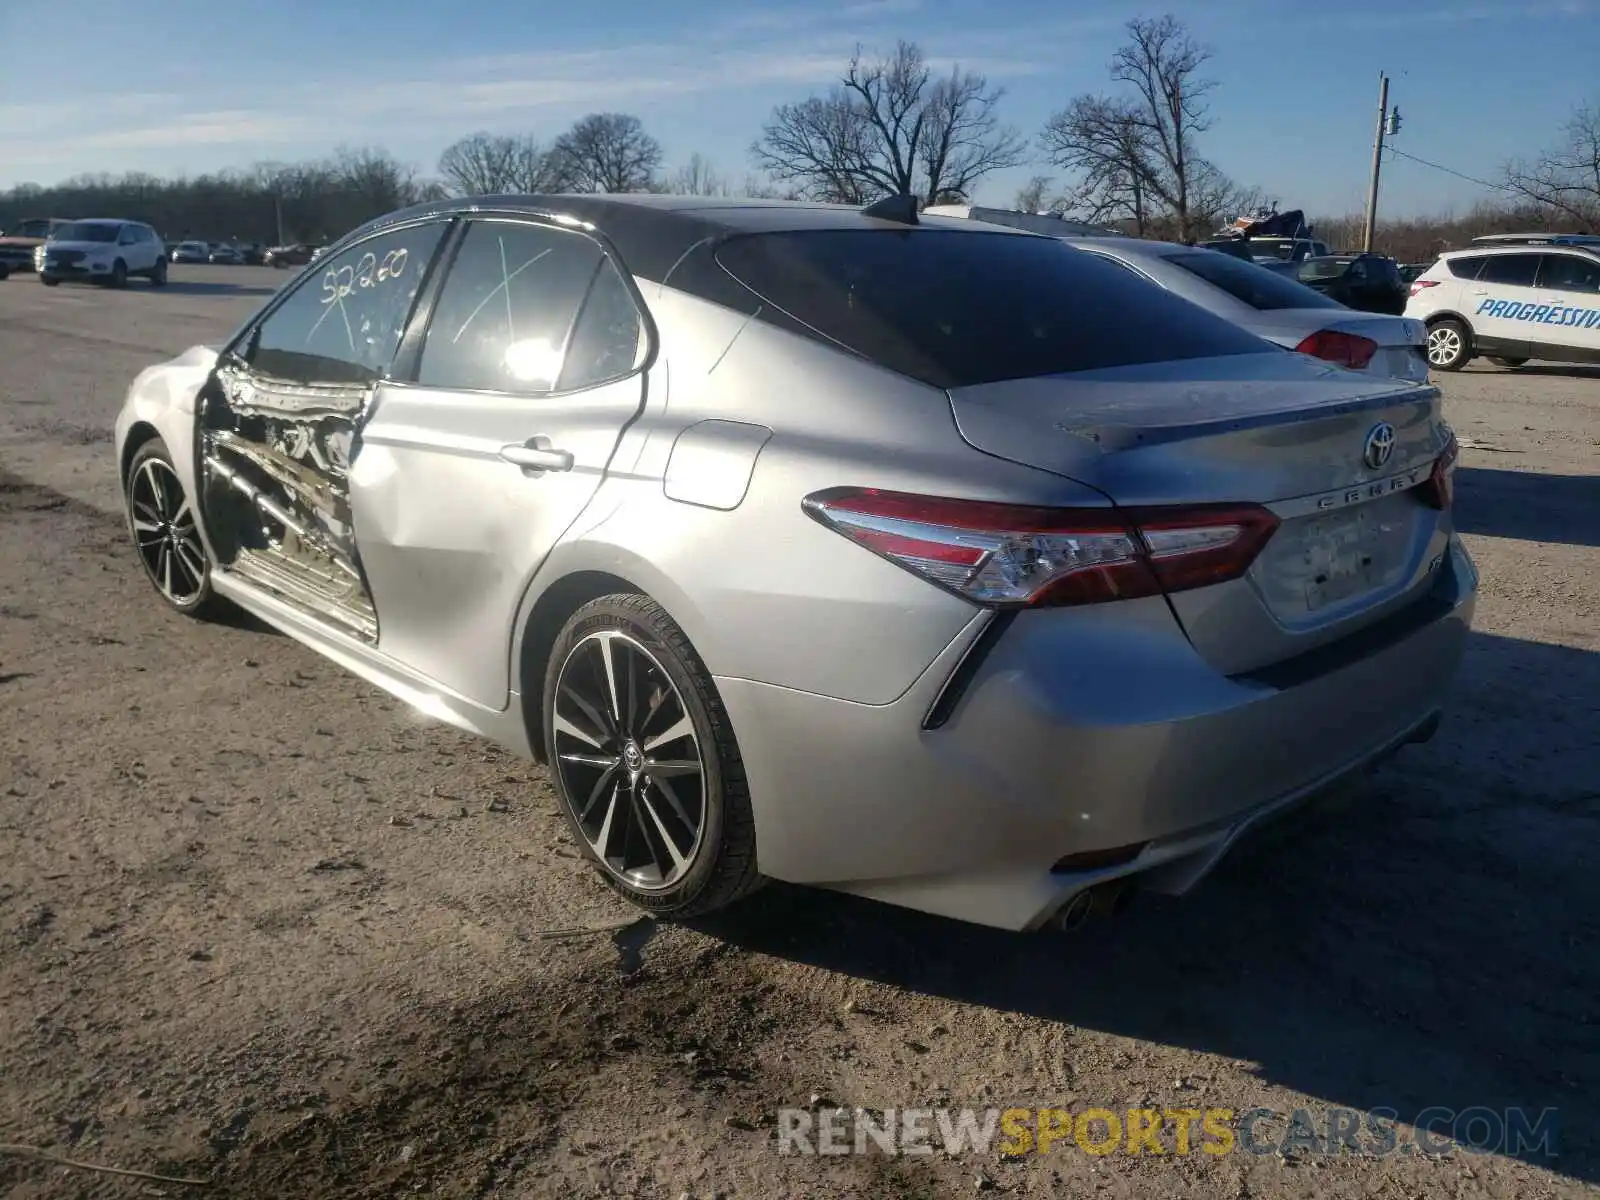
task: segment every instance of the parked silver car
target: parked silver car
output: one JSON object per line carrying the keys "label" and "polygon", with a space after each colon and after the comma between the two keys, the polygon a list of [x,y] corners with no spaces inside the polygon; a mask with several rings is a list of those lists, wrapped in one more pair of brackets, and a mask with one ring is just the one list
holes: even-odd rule
{"label": "parked silver car", "polygon": [[1071,244],[1106,257],[1279,346],[1371,374],[1418,382],[1427,380],[1426,329],[1422,323],[1405,317],[1354,310],[1293,278],[1285,278],[1277,268],[1249,262],[1201,248],[1135,239],[1073,238]]}
{"label": "parked silver car", "polygon": [[1072,922],[1130,878],[1182,892],[1251,824],[1434,730],[1469,629],[1477,575],[1450,522],[1454,444],[1434,388],[1365,377],[1280,350],[1114,265],[1049,238],[917,215],[893,201],[867,209],[658,196],[486,197],[413,208],[369,224],[330,249],[217,351],[198,347],[137,377],[115,428],[118,463],[140,561],[168,605],[194,615],[230,600],[430,715],[547,762],[576,842],[625,897],[667,916],[709,911],[770,877],[819,885],[1006,928]]}

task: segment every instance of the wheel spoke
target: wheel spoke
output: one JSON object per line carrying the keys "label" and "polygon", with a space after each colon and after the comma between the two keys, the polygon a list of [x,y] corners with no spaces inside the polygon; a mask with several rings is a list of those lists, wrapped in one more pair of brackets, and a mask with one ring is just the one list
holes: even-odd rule
{"label": "wheel spoke", "polygon": [[593,755],[574,753],[563,753],[558,756],[560,761],[602,769],[614,769],[620,765],[621,759],[615,756]]}
{"label": "wheel spoke", "polygon": [[[597,730],[600,738],[611,738],[611,725],[599,709],[581,696],[570,686],[563,686],[562,694],[574,704],[589,723],[590,730]],[[591,742],[597,747],[603,742]]]}
{"label": "wheel spoke", "polygon": [[153,501],[158,512],[164,517],[170,509],[166,493],[165,481],[160,477],[161,473],[157,468],[155,460],[145,462],[144,469],[152,494]]}
{"label": "wheel spoke", "polygon": [[696,824],[689,816],[682,802],[675,789],[664,779],[659,778],[652,781],[670,806],[678,818],[687,829],[694,829]]}
{"label": "wheel spoke", "polygon": [[[648,795],[647,789],[640,787],[636,792],[638,803],[648,817],[659,839],[671,858],[674,873],[680,873],[686,867],[688,860],[679,849]],[[658,869],[666,866],[657,859]],[[669,873],[662,869],[661,874],[666,877]]]}
{"label": "wheel spoke", "polygon": [[617,640],[615,636],[606,636],[599,639],[599,644],[609,701],[609,710],[612,720],[612,729],[622,729],[622,707],[620,701],[617,674],[613,646]]}
{"label": "wheel spoke", "polygon": [[[575,723],[558,708],[555,712],[555,731],[566,734],[569,738],[576,738],[586,746],[591,746],[598,750],[605,749],[605,741]],[[574,702],[578,702],[577,696],[569,696]]]}
{"label": "wheel spoke", "polygon": [[691,719],[686,713],[666,731],[643,740],[640,748],[647,754],[659,747],[684,738],[694,736],[694,727]]}
{"label": "wheel spoke", "polygon": [[[613,793],[619,784],[616,779],[617,769],[614,767],[603,772],[592,788],[582,811],[579,815],[579,823],[586,821],[609,784],[613,787]],[[611,817],[608,811],[607,823]]]}
{"label": "wheel spoke", "polygon": [[592,845],[596,853],[604,860],[607,856],[606,852],[610,837],[612,826],[621,792],[621,785],[618,781],[612,788],[604,819],[598,834]]}
{"label": "wheel spoke", "polygon": [[646,774],[655,779],[690,774],[698,774],[703,766],[697,758],[693,760],[648,760],[645,768]]}
{"label": "wheel spoke", "polygon": [[174,556],[170,543],[163,542],[160,552],[161,558],[162,584],[163,590],[170,599],[174,597],[172,578],[172,560]]}

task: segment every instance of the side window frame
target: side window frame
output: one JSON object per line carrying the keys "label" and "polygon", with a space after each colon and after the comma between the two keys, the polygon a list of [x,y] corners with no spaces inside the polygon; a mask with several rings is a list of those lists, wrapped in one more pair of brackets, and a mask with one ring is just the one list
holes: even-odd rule
{"label": "side window frame", "polygon": [[[388,369],[378,377],[387,381],[400,357],[422,302],[437,277],[441,256],[457,234],[457,227],[463,223],[456,214],[427,216],[386,226],[358,239],[331,247],[318,261],[325,262],[376,239],[430,224],[441,224],[447,226],[424,268],[424,274],[410,309],[401,324],[402,334]],[[226,341],[217,359],[229,358],[252,370],[251,358],[261,329],[284,305],[319,278],[321,272],[310,270],[314,263],[302,269],[301,277],[282,290],[262,309],[251,317]]]}
{"label": "side window frame", "polygon": [[[1536,252],[1519,251],[1514,253],[1487,256],[1484,266],[1478,273],[1478,281],[1488,282],[1494,286],[1505,287],[1523,287],[1531,289],[1537,286],[1539,272],[1542,266],[1542,255]],[[1511,261],[1534,259],[1533,272],[1527,283],[1484,280],[1483,277],[1490,264],[1498,260]]]}
{"label": "side window frame", "polygon": [[535,391],[471,388],[437,389],[428,384],[428,390],[447,390],[465,395],[480,395],[535,402],[575,395],[647,373],[655,364],[660,350],[659,330],[633,276],[613,244],[598,230],[557,213],[492,210],[464,214],[436,256],[434,277],[425,285],[393,364],[388,384],[422,388],[418,382],[422,353],[441,294],[455,268],[460,249],[472,224],[504,224],[530,226],[586,238],[599,249],[601,257],[590,277],[567,330],[563,345],[564,353],[587,308],[596,283],[607,263],[618,273],[635,308],[646,347],[632,371],[572,388]]}

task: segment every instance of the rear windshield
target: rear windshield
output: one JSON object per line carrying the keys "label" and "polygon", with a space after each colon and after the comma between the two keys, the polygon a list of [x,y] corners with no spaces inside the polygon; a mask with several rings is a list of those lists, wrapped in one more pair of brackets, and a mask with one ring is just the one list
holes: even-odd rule
{"label": "rear windshield", "polygon": [[1258,311],[1322,308],[1340,308],[1345,307],[1295,280],[1259,266],[1226,256],[1200,252],[1187,252],[1167,256],[1165,261],[1198,277]]}
{"label": "rear windshield", "polygon": [[1332,279],[1344,275],[1351,265],[1348,260],[1328,259],[1310,259],[1303,262],[1298,269],[1298,276],[1303,279]]}
{"label": "rear windshield", "polygon": [[910,229],[798,231],[749,235],[731,239],[716,252],[722,266],[764,300],[838,345],[902,374],[944,388],[1161,361],[1266,352],[1263,341],[1119,267],[1053,239],[1000,233]]}

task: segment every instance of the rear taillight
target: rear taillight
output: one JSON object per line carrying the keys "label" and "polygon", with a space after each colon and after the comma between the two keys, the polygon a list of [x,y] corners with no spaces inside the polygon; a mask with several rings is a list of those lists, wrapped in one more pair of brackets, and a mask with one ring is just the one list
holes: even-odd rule
{"label": "rear taillight", "polygon": [[1438,286],[1439,281],[1435,280],[1418,279],[1412,282],[1410,286],[1410,296],[1414,297],[1420,294],[1425,289]]}
{"label": "rear taillight", "polygon": [[1322,330],[1310,335],[1295,347],[1296,351],[1352,369],[1364,369],[1371,361],[1378,348],[1378,344],[1370,339],[1357,335],[1331,330]]}
{"label": "rear taillight", "polygon": [[1212,505],[1134,509],[1077,509],[1024,506],[842,487],[814,494],[805,499],[803,508],[817,521],[902,567],[977,604],[1002,607],[1086,604],[1148,596],[1226,581],[1244,574],[1279,524],[1275,515],[1256,505]]}
{"label": "rear taillight", "polygon": [[1459,452],[1456,436],[1451,433],[1444,449],[1435,461],[1428,480],[1419,489],[1419,495],[1423,503],[1441,510],[1448,509],[1453,502],[1454,474]]}

